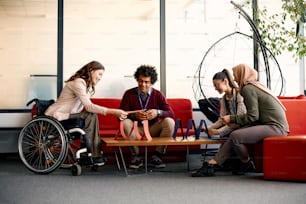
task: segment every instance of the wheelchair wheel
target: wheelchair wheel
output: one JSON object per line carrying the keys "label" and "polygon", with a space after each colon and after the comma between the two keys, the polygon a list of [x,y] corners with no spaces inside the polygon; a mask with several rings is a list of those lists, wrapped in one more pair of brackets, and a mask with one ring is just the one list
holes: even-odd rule
{"label": "wheelchair wheel", "polygon": [[52,172],[58,168],[66,157],[67,153],[67,137],[64,129],[60,123],[57,120],[47,116],[41,116],[33,119],[26,124],[19,134],[18,145],[19,154],[22,161],[29,170],[35,173],[43,174],[47,174]]}
{"label": "wheelchair wheel", "polygon": [[82,170],[80,165],[78,164],[76,164],[71,167],[71,172],[73,176],[77,176],[81,175]]}

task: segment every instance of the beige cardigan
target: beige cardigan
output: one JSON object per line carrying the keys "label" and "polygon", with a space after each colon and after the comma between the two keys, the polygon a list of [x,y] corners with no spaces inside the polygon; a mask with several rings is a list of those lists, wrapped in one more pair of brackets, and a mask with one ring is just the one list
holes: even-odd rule
{"label": "beige cardigan", "polygon": [[54,104],[53,104],[46,110],[45,115],[51,116],[59,120],[63,120],[68,119],[70,114],[79,113],[85,108],[86,111],[105,115],[107,110],[107,108],[105,107],[96,105],[91,102],[89,95],[86,90],[86,84],[85,80],[81,78],[80,78],[75,79],[75,80],[67,82],[64,87],[59,97]]}

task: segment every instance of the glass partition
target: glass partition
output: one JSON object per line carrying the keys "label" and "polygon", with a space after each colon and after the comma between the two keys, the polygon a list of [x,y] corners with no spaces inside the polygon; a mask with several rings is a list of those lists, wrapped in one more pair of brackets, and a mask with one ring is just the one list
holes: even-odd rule
{"label": "glass partition", "polygon": [[[137,85],[133,75],[137,67],[143,64],[150,64],[157,67],[156,68],[159,73],[159,1],[137,1],[133,0],[123,1],[119,0],[105,1],[94,1],[92,0],[86,1],[64,0],[64,74],[63,79],[65,80],[77,70],[90,61],[95,60],[100,62],[104,65],[106,70],[101,82],[97,85],[95,97],[121,97],[126,89],[133,87]],[[154,87],[159,88],[159,81]]]}
{"label": "glass partition", "polygon": [[[208,96],[219,96],[218,92],[213,89],[212,78],[213,74],[225,68],[229,69],[236,63],[241,63],[241,60],[253,63],[253,59],[252,40],[245,40],[243,36],[236,36],[230,37],[224,41],[219,43],[219,45],[210,49],[217,41],[229,34],[235,32],[244,32],[247,34],[252,35],[251,29],[247,23],[238,13],[238,12],[229,1],[222,0],[217,3],[215,1],[203,0],[192,1],[166,0],[166,52],[167,62],[166,66],[167,74],[167,93],[168,97],[181,97],[190,98],[193,103],[193,107],[198,107],[197,101],[203,96],[199,93],[199,77],[206,82],[200,84]],[[205,55],[207,55],[200,76],[196,73]]]}
{"label": "glass partition", "polygon": [[[26,108],[26,103],[34,97],[45,98],[55,98],[56,96],[57,48],[57,1],[35,1],[12,0],[8,1],[0,1],[0,64],[1,68],[0,79],[0,109],[21,109]],[[46,75],[51,75],[51,77],[43,77]]]}

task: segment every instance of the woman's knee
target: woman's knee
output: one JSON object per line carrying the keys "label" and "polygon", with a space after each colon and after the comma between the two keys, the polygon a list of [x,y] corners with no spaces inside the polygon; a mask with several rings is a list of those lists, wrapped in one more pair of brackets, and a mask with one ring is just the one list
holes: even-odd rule
{"label": "woman's knee", "polygon": [[229,136],[229,140],[230,140],[234,143],[241,143],[243,139],[243,138],[246,136],[239,131],[240,130],[236,130],[232,132],[231,132]]}
{"label": "woman's knee", "polygon": [[258,142],[257,137],[253,136],[255,135],[250,133],[251,130],[243,129],[238,129],[229,134],[229,139],[235,144],[253,144]]}

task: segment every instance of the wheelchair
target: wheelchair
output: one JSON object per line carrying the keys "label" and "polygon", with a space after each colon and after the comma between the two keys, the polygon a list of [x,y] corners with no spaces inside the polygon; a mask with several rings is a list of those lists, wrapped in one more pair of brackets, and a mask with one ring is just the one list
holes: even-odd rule
{"label": "wheelchair", "polygon": [[[46,101],[34,99],[27,104],[35,100],[36,104],[32,107],[32,119],[24,126],[19,135],[18,142],[18,149],[21,160],[26,167],[26,168],[35,173],[40,174],[48,174],[54,171],[58,168],[71,168],[72,175],[77,176],[81,175],[82,170],[81,166],[91,167],[95,172],[99,166],[104,164],[95,164],[91,156],[91,147],[86,134],[82,128],[84,128],[85,123],[84,119],[78,118],[72,118],[67,120],[59,121],[54,118],[43,114],[47,107],[55,101]],[[44,101],[46,102],[45,107],[41,107]],[[33,114],[34,109],[37,113]]]}

